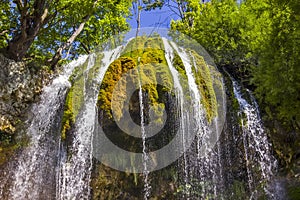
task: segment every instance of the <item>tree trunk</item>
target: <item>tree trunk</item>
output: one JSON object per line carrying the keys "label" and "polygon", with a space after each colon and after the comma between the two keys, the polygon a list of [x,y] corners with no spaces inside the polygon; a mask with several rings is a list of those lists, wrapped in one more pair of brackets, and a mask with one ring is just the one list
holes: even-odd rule
{"label": "tree trunk", "polygon": [[16,3],[20,14],[20,28],[19,33],[14,36],[12,40],[8,42],[7,52],[8,56],[16,61],[20,61],[24,57],[34,41],[34,40],[42,28],[42,26],[51,18],[47,18],[48,14],[48,6],[46,1],[35,1],[33,5],[34,10],[33,13],[29,13],[29,9],[27,1],[23,2],[19,0],[14,2]]}
{"label": "tree trunk", "polygon": [[32,44],[34,40],[35,36],[25,37],[23,37],[20,33],[19,35],[9,42],[7,49],[7,53],[9,57],[10,58],[16,61],[20,61],[26,54],[28,50]]}
{"label": "tree trunk", "polygon": [[140,0],[135,1],[137,2],[132,2],[132,6],[133,8],[134,14],[136,18],[137,27],[136,32],[136,37],[138,36],[140,28],[140,24],[141,8],[141,4]]}
{"label": "tree trunk", "polygon": [[137,3],[137,17],[136,22],[137,20],[137,27],[136,36],[137,38],[139,33],[141,21],[140,16],[141,18],[141,10],[140,6],[141,6],[140,0],[138,0]]}

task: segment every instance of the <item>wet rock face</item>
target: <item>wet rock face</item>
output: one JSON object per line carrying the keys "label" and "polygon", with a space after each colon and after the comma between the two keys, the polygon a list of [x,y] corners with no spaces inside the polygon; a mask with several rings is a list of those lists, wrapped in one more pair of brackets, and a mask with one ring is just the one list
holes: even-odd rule
{"label": "wet rock face", "polygon": [[12,134],[15,132],[17,124],[21,121],[21,118],[31,103],[37,100],[38,95],[41,91],[43,86],[44,85],[49,82],[50,76],[45,70],[37,70],[33,68],[31,69],[23,62],[16,62],[8,59],[0,54],[0,119],[0,132],[8,134]]}

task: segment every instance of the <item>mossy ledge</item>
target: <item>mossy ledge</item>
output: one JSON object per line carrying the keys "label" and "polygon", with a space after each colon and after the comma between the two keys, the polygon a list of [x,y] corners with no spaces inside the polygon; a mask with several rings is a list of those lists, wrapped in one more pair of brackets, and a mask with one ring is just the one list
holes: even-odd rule
{"label": "mossy ledge", "polygon": [[[158,37],[138,37],[137,39],[131,40],[119,58],[112,62],[107,71],[102,82],[98,98],[98,107],[106,114],[108,118],[112,118],[111,103],[113,90],[119,79],[131,69],[138,69],[139,74],[130,73],[127,82],[129,81],[136,82],[139,78],[143,85],[143,81],[148,83],[150,82],[153,84],[145,84],[142,89],[149,99],[151,104],[157,109],[153,111],[158,115],[162,114],[161,109],[158,105],[162,100],[163,93],[172,91],[173,85],[173,80],[166,61],[165,59],[162,39]],[[124,106],[122,102],[117,107],[116,116],[119,120],[122,116],[122,110]],[[123,83],[122,88],[118,88],[118,95],[126,96],[126,83]]]}
{"label": "mossy ledge", "polygon": [[88,65],[89,59],[86,60],[85,63],[80,66],[77,67],[74,71],[69,79],[69,80],[72,84],[71,88],[70,88],[66,97],[64,108],[63,117],[62,116],[61,135],[62,139],[65,140],[67,136],[67,133],[70,131],[76,120],[76,118],[80,111],[82,107],[84,99],[84,90],[85,84],[84,82],[85,76],[87,76],[88,82],[86,87],[89,87],[89,84],[92,84],[92,80],[96,77],[94,77],[97,73],[101,65],[101,61],[103,57],[103,54],[96,54],[96,60],[94,66],[88,71],[87,75],[86,74],[87,67]]}

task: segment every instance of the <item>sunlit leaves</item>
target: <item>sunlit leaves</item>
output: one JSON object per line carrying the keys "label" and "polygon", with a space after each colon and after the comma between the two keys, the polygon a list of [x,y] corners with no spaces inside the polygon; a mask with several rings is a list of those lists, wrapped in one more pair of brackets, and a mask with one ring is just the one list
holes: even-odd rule
{"label": "sunlit leaves", "polygon": [[253,82],[258,86],[256,91],[261,100],[270,105],[275,113],[272,114],[287,122],[300,123],[300,92],[300,44],[300,23],[298,6],[300,2],[298,0],[298,4],[293,4],[296,2],[284,3],[274,0],[272,2],[273,7],[269,11],[272,24],[270,25],[271,30],[269,36],[261,46],[262,50],[261,49],[260,65],[253,70],[254,76]]}
{"label": "sunlit leaves", "polygon": [[2,0],[1,4],[0,5],[0,48],[2,48],[7,45],[7,41],[10,37],[9,35],[11,28],[15,26],[15,20],[11,20],[10,3],[10,1],[8,0]]}

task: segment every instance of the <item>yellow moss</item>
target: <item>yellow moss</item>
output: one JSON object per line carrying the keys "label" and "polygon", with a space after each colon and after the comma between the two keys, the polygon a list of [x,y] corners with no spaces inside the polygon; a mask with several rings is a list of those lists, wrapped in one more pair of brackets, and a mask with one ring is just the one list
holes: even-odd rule
{"label": "yellow moss", "polygon": [[[136,63],[132,58],[126,57],[120,57],[120,58],[111,63],[103,79],[99,93],[98,98],[98,103],[97,103],[100,108],[100,109],[104,110],[108,117],[112,118],[111,107],[112,93],[116,84],[127,71],[136,67]],[[119,108],[118,110],[120,111],[115,114],[119,117],[121,117],[121,113],[123,106],[124,105],[120,104],[115,106]],[[118,93],[118,94],[124,96],[126,92],[126,88],[121,87]]]}
{"label": "yellow moss", "polygon": [[0,166],[7,162],[9,158],[13,156],[15,152],[15,150],[20,146],[18,145],[12,145],[10,146],[0,147]]}
{"label": "yellow moss", "polygon": [[[142,37],[138,37],[138,38],[129,42],[120,58],[114,61],[109,67],[102,82],[102,83],[98,99],[98,105],[110,118],[112,117],[111,110],[111,102],[112,94],[115,84],[120,80],[121,76],[131,69],[138,67],[139,73],[139,78],[142,84],[150,82],[154,84],[147,84],[143,86],[143,92],[147,93],[151,104],[153,104],[157,115],[162,115],[161,108],[159,110],[158,102],[160,101],[160,97],[159,93],[169,91],[173,86],[173,80],[165,59],[162,39],[157,37],[152,38]],[[115,92],[123,98],[126,94],[126,82],[119,88],[117,88],[118,92]],[[116,106],[118,109],[116,113],[116,116],[119,120],[122,116],[123,102],[119,102]],[[137,78],[137,74],[130,74],[130,82]],[[163,87],[157,87],[158,82],[162,83]]]}
{"label": "yellow moss", "polygon": [[0,118],[0,131],[8,133],[12,133],[11,134],[15,132],[15,127],[11,124],[10,120],[9,120],[3,116]]}

